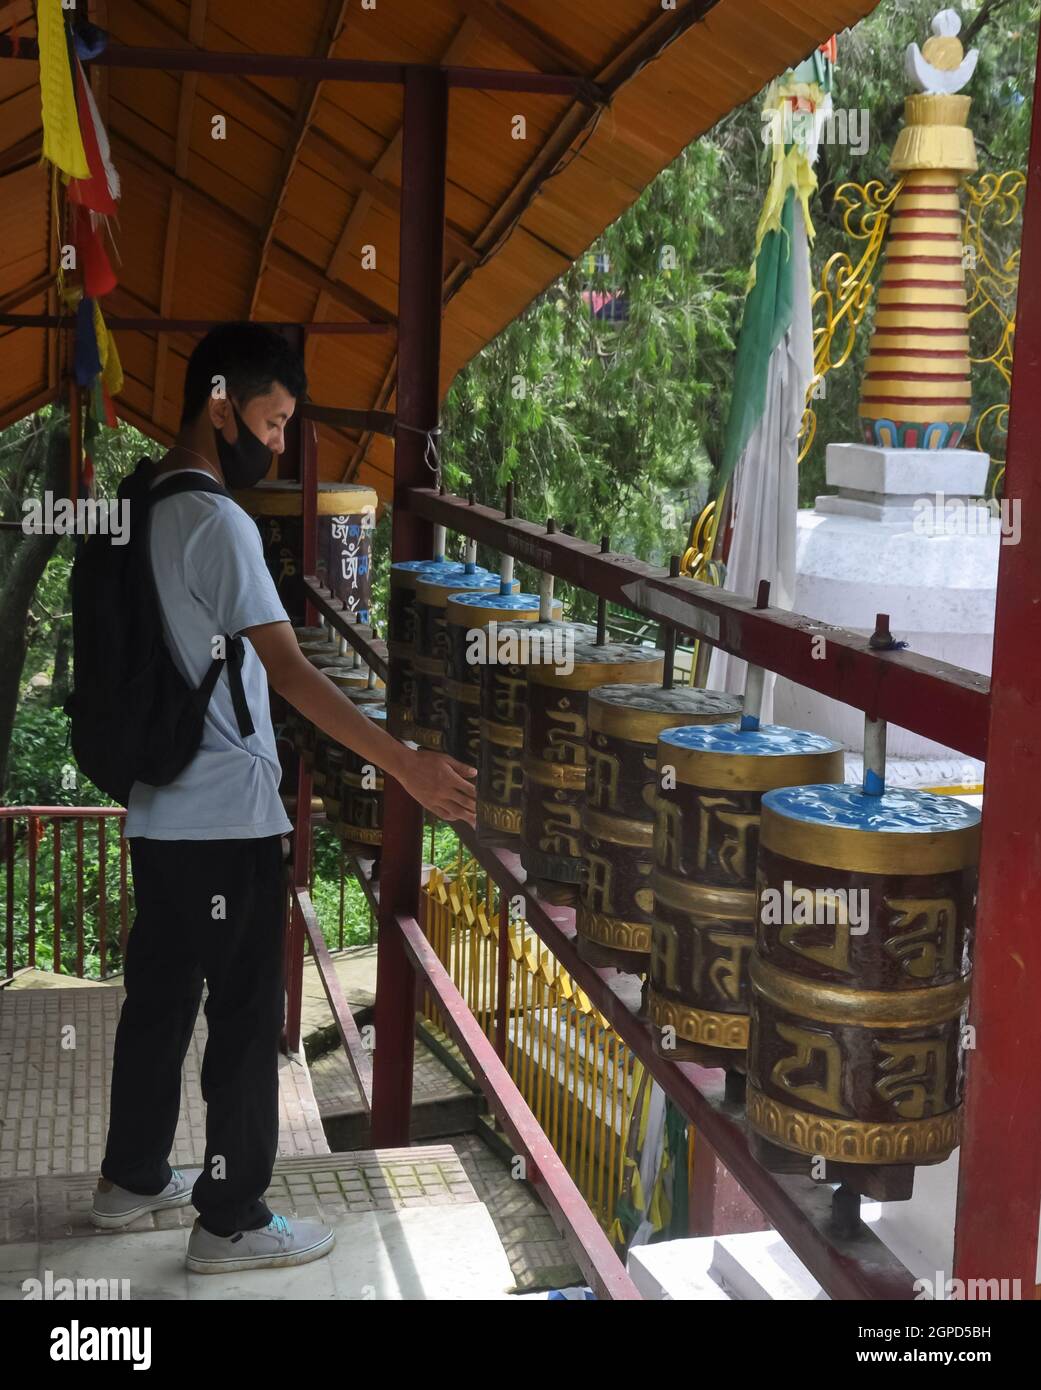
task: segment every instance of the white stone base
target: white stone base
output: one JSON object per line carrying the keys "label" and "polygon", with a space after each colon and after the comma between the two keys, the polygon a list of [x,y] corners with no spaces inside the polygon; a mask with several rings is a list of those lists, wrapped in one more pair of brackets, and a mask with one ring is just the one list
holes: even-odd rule
{"label": "white stone base", "polygon": [[[969,500],[986,485],[987,455],[965,450],[887,450],[864,445],[844,444],[828,446],[827,480],[844,488],[839,497],[818,499],[817,510],[798,513],[794,611],[869,636],[879,612],[889,614],[892,634],[916,653],[986,674],[990,670],[997,571],[1001,539],[999,520]],[[863,749],[863,714],[858,710],[778,678],[775,688],[773,717],[776,723],[810,729],[834,738],[854,753]],[[909,731],[891,725],[887,752],[892,759],[957,764],[938,774],[927,768],[925,782],[891,780],[896,786],[979,782],[979,763]],[[935,507],[934,524],[924,524],[928,503]]]}
{"label": "white stone base", "polygon": [[891,449],[855,443],[837,443],[828,445],[826,453],[826,482],[834,487],[892,495],[920,496],[940,492],[950,495],[980,496],[986,484],[990,460],[986,453],[958,448],[941,450]]}

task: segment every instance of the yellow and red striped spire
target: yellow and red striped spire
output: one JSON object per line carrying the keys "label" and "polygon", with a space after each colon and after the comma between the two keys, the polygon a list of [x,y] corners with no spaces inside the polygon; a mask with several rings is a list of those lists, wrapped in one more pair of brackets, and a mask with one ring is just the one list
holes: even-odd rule
{"label": "yellow and red striped spire", "polygon": [[897,141],[889,167],[905,179],[894,205],[859,411],[866,442],[886,448],[947,448],[959,445],[971,414],[971,384],[959,182],[963,175],[977,168],[974,139],[967,123],[971,98],[955,94],[975,67],[975,53],[965,56],[957,34],[961,22],[952,10],[942,11],[933,22],[934,34],[919,51],[916,44],[908,50],[908,71],[925,90],[905,98],[905,125]]}

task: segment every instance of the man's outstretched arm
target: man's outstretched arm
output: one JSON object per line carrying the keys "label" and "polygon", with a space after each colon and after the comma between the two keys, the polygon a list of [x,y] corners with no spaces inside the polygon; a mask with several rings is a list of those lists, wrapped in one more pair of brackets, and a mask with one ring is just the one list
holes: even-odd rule
{"label": "man's outstretched arm", "polygon": [[398,781],[415,800],[443,821],[462,821],[473,826],[475,821],[475,770],[444,754],[410,749],[370,721],[337,687],[304,657],[290,623],[279,621],[242,629],[242,635],[250,641],[265,667],[270,685],[306,718],[335,741],[351,749]]}

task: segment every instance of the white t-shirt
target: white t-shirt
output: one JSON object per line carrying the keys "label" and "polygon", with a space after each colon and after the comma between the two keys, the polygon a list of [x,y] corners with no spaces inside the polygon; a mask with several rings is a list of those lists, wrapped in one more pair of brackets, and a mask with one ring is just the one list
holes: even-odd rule
{"label": "white t-shirt", "polygon": [[[157,588],[165,638],[175,664],[190,684],[198,688],[212,663],[214,636],[237,634],[254,625],[289,620],[264,561],[261,537],[255,522],[230,498],[207,492],[186,492],[160,500],[149,513],[149,551]],[[226,670],[219,676],[207,709],[201,744],[195,756],[172,783],[159,787],[135,782],[130,795],[124,835],[161,840],[253,839],[288,832],[292,828],[279,797],[280,768],[271,721],[266,671],[246,637],[242,670],[243,686],[255,732],[246,738],[240,737]]]}

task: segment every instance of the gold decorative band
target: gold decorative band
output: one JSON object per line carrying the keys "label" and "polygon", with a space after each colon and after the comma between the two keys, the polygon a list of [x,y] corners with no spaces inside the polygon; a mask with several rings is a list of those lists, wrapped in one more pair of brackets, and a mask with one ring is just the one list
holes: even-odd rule
{"label": "gold decorative band", "polygon": [[733,723],[739,718],[741,710],[740,702],[734,699],[732,711],[719,713],[699,714],[695,712],[657,711],[623,707],[598,700],[594,693],[590,698],[588,708],[588,727],[607,736],[647,745],[654,745],[660,733],[669,728],[699,724]]}
{"label": "gold decorative band", "polygon": [[[462,594],[487,593],[498,593],[500,588],[500,578],[496,575],[489,575],[486,582],[475,585],[467,583],[462,585],[454,584],[450,581],[444,584],[424,582],[421,592],[417,584],[417,602],[431,607],[446,608],[449,600]],[[519,591],[519,581],[512,581],[511,593]]]}
{"label": "gold decorative band", "polygon": [[479,686],[456,681],[446,676],[444,680],[444,688],[446,695],[463,703],[478,705],[480,701],[480,690]]}
{"label": "gold decorative band", "polygon": [[502,724],[481,718],[480,723],[480,729],[481,737],[500,746],[515,748],[523,747],[523,729],[519,726]]}
{"label": "gold decorative band", "polygon": [[763,806],[760,830],[760,846],[782,856],[807,864],[866,873],[917,876],[958,870],[978,863],[980,824],[938,833],[883,831],[875,832],[789,818]]}
{"label": "gold decorative band", "polygon": [[732,920],[751,923],[755,920],[757,897],[755,889],[723,888],[674,877],[656,867],[652,872],[651,884],[655,899],[668,906],[697,916]]}
{"label": "gold decorative band", "polygon": [[384,784],[381,776],[376,777],[371,784],[365,775],[344,770],[341,774],[343,781],[349,785],[368,792],[382,792]]}
{"label": "gold decorative band", "polygon": [[668,766],[674,767],[677,782],[713,790],[765,791],[780,787],[825,783],[842,783],[844,779],[844,756],[841,747],[835,744],[827,751],[786,755],[723,754],[684,748],[659,741],[657,748],[657,764],[659,771]]}
{"label": "gold decorative band", "polygon": [[571,671],[565,674],[553,663],[531,664],[526,668],[531,681],[537,684],[555,687],[587,691],[602,685],[633,683],[660,684],[663,676],[663,659],[660,655],[643,660],[610,663],[604,662],[576,663]]}
{"label": "gold decorative band", "polygon": [[444,663],[440,659],[416,654],[413,658],[413,667],[416,672],[424,675],[444,678]]}
{"label": "gold decorative band", "polygon": [[881,417],[900,424],[907,423],[931,424],[938,420],[948,423],[967,423],[971,414],[971,405],[959,406],[944,406],[941,410],[932,405],[924,405],[911,401],[901,404],[888,403],[881,405],[868,400],[862,400],[857,413],[862,417],[873,420]]}
{"label": "gold decorative band", "polygon": [[794,1108],[765,1095],[749,1081],[746,1092],[746,1112],[750,1125],[758,1133],[784,1148],[841,1162],[880,1164],[940,1162],[947,1157],[959,1143],[961,1110],[957,1109],[922,1119],[881,1122],[822,1116]]}
{"label": "gold decorative band", "polygon": [[894,991],[860,990],[795,976],[753,954],[749,961],[749,977],[754,991],[778,1008],[802,1018],[834,1025],[880,1030],[936,1027],[957,1019],[969,996],[971,980],[967,977],[945,985],[922,989]]}
{"label": "gold decorative band", "polygon": [[[446,620],[455,625],[467,625],[476,630],[483,628],[492,621],[501,624],[518,624],[539,621],[539,609],[537,605],[530,609],[522,610],[507,608],[498,609],[484,606],[477,608],[470,604],[458,602],[459,594],[449,598],[446,608]],[[558,621],[562,616],[562,605],[559,600],[554,600],[552,618]]]}
{"label": "gold decorative band", "polygon": [[748,1015],[723,1013],[694,1008],[657,994],[652,985],[648,998],[648,1015],[651,1025],[658,1028],[670,1026],[676,1028],[677,1036],[687,1041],[707,1046],[743,1051],[748,1047],[749,1023]]}
{"label": "gold decorative band", "polygon": [[549,763],[537,759],[525,758],[523,762],[523,768],[526,778],[545,786],[578,790],[584,790],[586,783],[586,766],[575,766],[571,764]]}
{"label": "gold decorative band", "polygon": [[348,841],[373,845],[382,845],[382,829],[372,829],[342,824],[336,827],[344,839]]}
{"label": "gold decorative band", "polygon": [[595,913],[580,905],[576,913],[576,926],[578,933],[589,940],[612,948],[646,956],[650,956],[652,941],[652,928],[648,925],[635,923],[599,913]]}
{"label": "gold decorative band", "polygon": [[653,845],[653,822],[649,821],[645,822],[603,813],[592,809],[587,806],[583,818],[583,829],[588,836],[616,844],[650,849]]}
{"label": "gold decorative band", "polygon": [[423,726],[413,722],[410,726],[410,740],[416,743],[422,748],[441,751],[443,746],[443,730]]}
{"label": "gold decorative band", "polygon": [[484,827],[516,835],[521,833],[523,826],[522,810],[504,807],[488,802],[479,800],[477,804],[478,820]]}
{"label": "gold decorative band", "polygon": [[[280,480],[277,484],[265,484],[233,491],[234,500],[251,516],[302,516],[302,489],[299,483],[285,483]],[[375,512],[379,504],[377,493],[366,486],[319,483],[317,494],[317,512],[319,516],[361,515],[367,511]]]}

